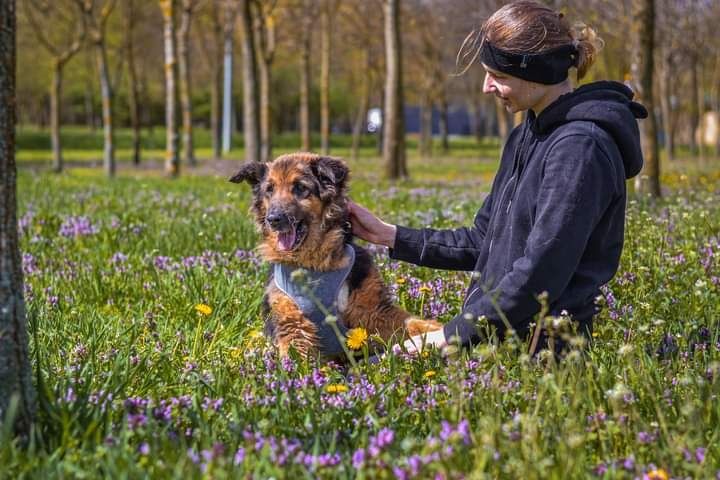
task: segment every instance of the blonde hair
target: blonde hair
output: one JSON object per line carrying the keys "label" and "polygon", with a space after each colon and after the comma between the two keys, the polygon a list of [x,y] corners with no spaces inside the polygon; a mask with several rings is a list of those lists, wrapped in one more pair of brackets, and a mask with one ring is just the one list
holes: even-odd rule
{"label": "blonde hair", "polygon": [[494,46],[512,53],[539,53],[571,43],[578,49],[577,72],[578,80],[582,79],[595,61],[604,44],[593,28],[581,22],[577,22],[571,27],[564,14],[556,12],[547,6],[532,0],[521,0],[503,6],[484,22],[479,30],[473,30],[463,41],[456,58],[456,67],[463,73],[475,62],[485,41],[491,42]]}

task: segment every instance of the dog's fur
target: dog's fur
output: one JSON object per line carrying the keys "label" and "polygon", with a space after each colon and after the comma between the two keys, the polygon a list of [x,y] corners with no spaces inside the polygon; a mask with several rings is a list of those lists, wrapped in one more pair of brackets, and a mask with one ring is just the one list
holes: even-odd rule
{"label": "dog's fur", "polygon": [[[264,239],[258,249],[266,261],[317,271],[331,271],[347,266],[348,259],[345,253],[345,246],[348,242],[355,251],[356,260],[340,292],[338,303],[339,321],[349,328],[364,327],[370,335],[376,334],[385,341],[398,340],[442,328],[438,322],[416,318],[392,303],[390,294],[368,252],[352,242],[347,206],[347,184],[349,173],[347,165],[341,159],[308,153],[294,153],[281,156],[269,163],[247,162],[229,181],[236,183],[246,181],[252,186],[254,197],[251,209]],[[305,317],[294,301],[277,288],[271,277],[266,290],[265,303],[269,330],[282,357],[287,355],[291,346],[304,356],[317,356],[319,349],[316,326]]]}

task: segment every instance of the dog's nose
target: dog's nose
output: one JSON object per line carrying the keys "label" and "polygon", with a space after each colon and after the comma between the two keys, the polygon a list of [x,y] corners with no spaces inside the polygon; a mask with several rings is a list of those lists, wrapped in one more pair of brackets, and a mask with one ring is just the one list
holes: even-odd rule
{"label": "dog's nose", "polygon": [[278,230],[286,226],[288,222],[287,221],[287,217],[283,214],[276,211],[269,211],[266,217],[266,220],[269,226],[274,229]]}

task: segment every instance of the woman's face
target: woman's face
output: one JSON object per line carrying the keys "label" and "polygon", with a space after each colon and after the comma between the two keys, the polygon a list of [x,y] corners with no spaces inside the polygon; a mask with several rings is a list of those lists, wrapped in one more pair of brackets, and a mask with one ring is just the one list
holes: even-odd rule
{"label": "woman's face", "polygon": [[505,74],[490,68],[483,64],[486,72],[483,88],[483,93],[488,94],[493,94],[501,100],[505,108],[511,113],[531,109],[539,103],[545,92],[542,85]]}

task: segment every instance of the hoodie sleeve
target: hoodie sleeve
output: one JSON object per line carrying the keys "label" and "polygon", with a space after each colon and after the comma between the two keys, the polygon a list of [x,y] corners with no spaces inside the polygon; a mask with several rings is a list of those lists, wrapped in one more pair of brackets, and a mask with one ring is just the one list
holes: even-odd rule
{"label": "hoodie sleeve", "polygon": [[433,268],[449,270],[464,270],[469,271],[475,268],[478,256],[487,231],[492,203],[492,191],[485,199],[481,208],[475,217],[473,226],[455,229],[441,230],[427,228],[419,229],[397,226],[396,238],[394,248],[389,251],[391,258]]}
{"label": "hoodie sleeve", "polygon": [[482,315],[502,332],[506,329],[502,315],[516,329],[521,329],[523,322],[540,311],[537,295],[547,291],[549,304],[557,300],[574,274],[584,253],[589,237],[609,205],[618,194],[617,172],[608,156],[595,139],[588,135],[579,134],[562,137],[550,148],[546,157],[543,176],[538,193],[536,215],[523,255],[514,262],[510,271],[503,276],[495,289],[483,294],[482,290],[469,296],[462,312],[446,325],[444,329],[446,338],[457,336],[463,346],[477,341],[476,320]]}

